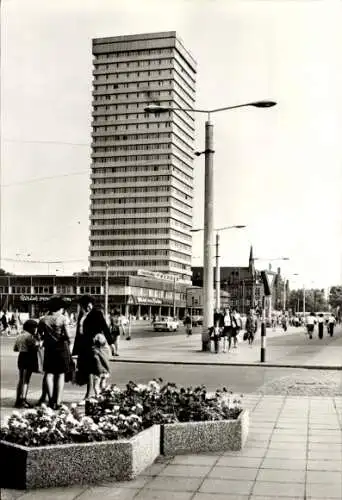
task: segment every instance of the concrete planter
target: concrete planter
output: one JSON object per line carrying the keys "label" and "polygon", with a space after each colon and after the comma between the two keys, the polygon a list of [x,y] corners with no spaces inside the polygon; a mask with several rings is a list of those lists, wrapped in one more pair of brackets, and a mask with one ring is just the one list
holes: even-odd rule
{"label": "concrete planter", "polygon": [[249,422],[249,414],[248,410],[243,410],[236,420],[222,420],[216,421],[194,422],[167,424],[161,426],[161,453],[165,455],[191,454],[211,451],[215,452],[229,450],[240,450],[244,445],[248,436]]}
{"label": "concrete planter", "polygon": [[62,486],[77,484],[88,484],[104,480],[130,480],[140,473],[155,460],[160,453],[160,426],[155,425],[127,440],[109,441],[89,443],[44,446],[31,448],[2,441],[0,443],[1,469],[1,487],[21,489],[27,489]]}

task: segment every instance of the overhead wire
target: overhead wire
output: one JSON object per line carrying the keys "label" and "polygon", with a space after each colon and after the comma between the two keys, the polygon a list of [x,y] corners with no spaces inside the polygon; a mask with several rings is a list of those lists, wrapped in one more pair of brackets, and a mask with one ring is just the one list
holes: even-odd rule
{"label": "overhead wire", "polygon": [[3,260],[10,262],[23,262],[27,263],[44,264],[58,264],[63,263],[82,262],[87,261],[87,258],[80,259],[76,259],[56,260],[38,260],[18,259],[2,257],[2,261]]}
{"label": "overhead wire", "polygon": [[32,183],[39,182],[46,180],[51,180],[57,178],[67,177],[81,175],[90,174],[90,169],[84,169],[84,170],[72,172],[61,174],[57,174],[52,176],[48,176],[36,178],[20,181],[4,184],[0,184],[0,187],[7,188],[5,187],[10,187],[18,185],[23,185]]}

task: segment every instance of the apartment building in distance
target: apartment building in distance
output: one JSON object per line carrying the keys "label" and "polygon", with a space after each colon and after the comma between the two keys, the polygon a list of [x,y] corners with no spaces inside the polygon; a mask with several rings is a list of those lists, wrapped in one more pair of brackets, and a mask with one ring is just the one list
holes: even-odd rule
{"label": "apartment building in distance", "polygon": [[196,63],[174,31],[157,33],[99,38],[93,40],[93,99],[91,187],[90,263],[89,270],[92,275],[103,275],[107,264],[110,276],[134,275],[139,268],[175,276],[176,280],[191,281],[191,239],[193,192],[193,169],[194,113],[186,111],[146,112],[146,106],[156,105],[194,109],[195,93]]}

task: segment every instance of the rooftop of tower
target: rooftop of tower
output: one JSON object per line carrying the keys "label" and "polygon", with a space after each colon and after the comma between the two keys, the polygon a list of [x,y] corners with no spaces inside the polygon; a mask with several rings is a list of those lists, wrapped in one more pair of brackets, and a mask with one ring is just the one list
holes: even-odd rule
{"label": "rooftop of tower", "polygon": [[184,50],[187,54],[196,69],[197,63],[191,52],[185,47],[183,40],[178,36],[176,31],[166,31],[164,32],[143,33],[141,34],[127,35],[111,36],[107,37],[93,38],[92,42],[93,48],[97,45],[101,45],[115,43],[129,42],[133,42],[146,41],[156,39],[167,39],[176,38]]}

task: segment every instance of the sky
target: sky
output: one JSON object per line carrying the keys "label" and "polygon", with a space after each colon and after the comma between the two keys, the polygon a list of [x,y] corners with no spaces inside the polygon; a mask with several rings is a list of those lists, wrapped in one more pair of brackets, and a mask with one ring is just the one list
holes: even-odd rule
{"label": "sky", "polygon": [[[342,283],[342,155],[340,135],[342,128],[342,4],[339,0],[126,0],[60,0],[54,3],[43,0],[1,0],[1,240],[2,268],[17,273],[50,273],[65,274],[87,268],[88,255],[92,62],[91,39],[97,37],[175,30],[198,63],[196,107],[215,108],[265,99],[275,100],[278,106],[268,109],[245,108],[211,115],[214,126],[214,167],[215,227],[239,224],[248,226],[243,230],[221,231],[221,266],[247,265],[251,243],[258,268],[280,267],[293,288],[303,286],[325,287]],[[194,227],[203,227],[204,177],[204,160],[202,156],[194,160]],[[203,232],[193,236],[193,266],[203,265]],[[205,116],[196,115],[196,149],[203,150]],[[54,263],[20,262],[25,261],[61,261]],[[277,261],[277,257],[289,257],[289,261]]]}

